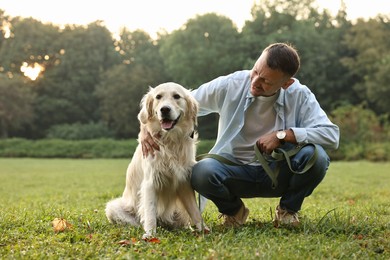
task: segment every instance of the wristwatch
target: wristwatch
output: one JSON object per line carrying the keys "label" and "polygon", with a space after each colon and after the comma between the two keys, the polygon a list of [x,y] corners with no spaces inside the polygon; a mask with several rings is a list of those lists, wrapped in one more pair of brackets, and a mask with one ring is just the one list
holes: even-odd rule
{"label": "wristwatch", "polygon": [[276,132],[276,137],[278,138],[281,145],[285,144],[285,142],[284,138],[285,138],[287,134],[286,131],[282,130],[280,130]]}

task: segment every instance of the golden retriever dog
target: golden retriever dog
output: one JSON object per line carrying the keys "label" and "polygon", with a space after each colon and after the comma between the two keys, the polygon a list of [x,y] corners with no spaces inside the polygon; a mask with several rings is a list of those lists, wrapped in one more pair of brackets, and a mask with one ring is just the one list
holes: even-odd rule
{"label": "golden retriever dog", "polygon": [[[138,115],[138,119],[142,129],[146,130],[153,136],[160,136],[155,140],[159,145],[159,151],[155,151],[154,155],[149,155],[145,158],[143,157],[141,144],[138,145],[126,172],[126,185],[122,197],[109,201],[106,206],[106,216],[111,223],[129,224],[136,226],[142,225],[144,232],[143,238],[147,239],[155,236],[157,226],[172,228],[178,228],[193,225],[197,231],[208,230],[203,224],[202,216],[196,202],[195,193],[191,186],[189,181],[192,169],[195,162],[197,136],[195,130],[197,119],[198,104],[187,89],[176,83],[167,82],[150,89],[141,102],[141,109]],[[139,140],[141,135],[140,131]]]}

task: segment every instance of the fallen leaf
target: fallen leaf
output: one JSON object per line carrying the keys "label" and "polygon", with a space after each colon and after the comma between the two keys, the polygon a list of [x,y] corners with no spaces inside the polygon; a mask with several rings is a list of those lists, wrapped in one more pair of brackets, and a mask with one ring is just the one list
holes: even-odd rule
{"label": "fallen leaf", "polygon": [[85,237],[87,238],[85,239],[92,240],[93,236],[93,234],[89,234]]}
{"label": "fallen leaf", "polygon": [[67,229],[72,229],[72,224],[71,224],[64,219],[62,218],[55,218],[52,222],[53,228],[56,233],[65,231]]}
{"label": "fallen leaf", "polygon": [[150,238],[144,238],[143,240],[150,243],[155,243],[158,244],[162,242],[158,239],[159,238],[154,237]]}
{"label": "fallen leaf", "polygon": [[125,246],[131,244],[130,240],[121,240],[117,243],[123,246]]}
{"label": "fallen leaf", "polygon": [[135,244],[138,242],[136,238],[131,238],[131,240],[122,240],[117,243],[123,246],[129,245],[132,244],[134,245]]}
{"label": "fallen leaf", "polygon": [[357,234],[357,235],[352,236],[355,238],[353,239],[361,240],[365,237],[361,234]]}
{"label": "fallen leaf", "polygon": [[204,234],[210,234],[211,232],[211,230],[207,227],[205,227],[203,231]]}

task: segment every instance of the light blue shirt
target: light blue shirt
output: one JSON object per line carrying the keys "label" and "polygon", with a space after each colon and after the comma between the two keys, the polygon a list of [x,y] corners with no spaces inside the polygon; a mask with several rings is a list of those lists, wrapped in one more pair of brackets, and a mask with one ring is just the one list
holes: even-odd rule
{"label": "light blue shirt", "polygon": [[[246,70],[236,72],[226,76],[222,76],[202,85],[191,92],[199,104],[199,116],[215,113],[219,113],[218,132],[216,142],[210,153],[223,154],[227,153],[232,154],[228,145],[240,132],[244,124],[244,118],[245,112],[254,100],[253,96],[250,92],[250,71]],[[273,130],[276,131],[280,129],[292,129],[299,144],[309,143],[308,142],[317,144],[329,149],[337,149],[339,144],[339,130],[338,126],[332,123],[320,106],[314,95],[309,88],[302,84],[295,78],[294,83],[285,90],[281,89],[279,96],[274,104],[274,108],[276,112],[276,118]]]}

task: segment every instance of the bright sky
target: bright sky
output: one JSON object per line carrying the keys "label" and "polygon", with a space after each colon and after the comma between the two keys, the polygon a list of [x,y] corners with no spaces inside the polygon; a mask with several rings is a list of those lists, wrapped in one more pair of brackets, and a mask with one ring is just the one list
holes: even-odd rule
{"label": "bright sky", "polygon": [[[232,20],[240,30],[246,21],[251,19],[250,11],[253,4],[256,0],[141,0],[137,1],[125,0],[48,0],[0,0],[0,9],[4,10],[6,14],[11,16],[32,17],[43,22],[51,22],[57,24],[87,24],[99,20],[103,20],[107,28],[113,32],[118,32],[121,27],[125,27],[132,31],[136,29],[142,29],[149,33],[152,37],[159,31],[163,29],[170,32],[179,28],[191,18],[198,14],[213,12],[226,16]],[[390,4],[388,0],[344,0],[347,6],[348,19],[355,19],[360,16],[365,18],[375,16],[379,13],[390,15]],[[340,0],[317,0],[320,6],[331,10],[333,13],[337,11],[340,5]]]}

